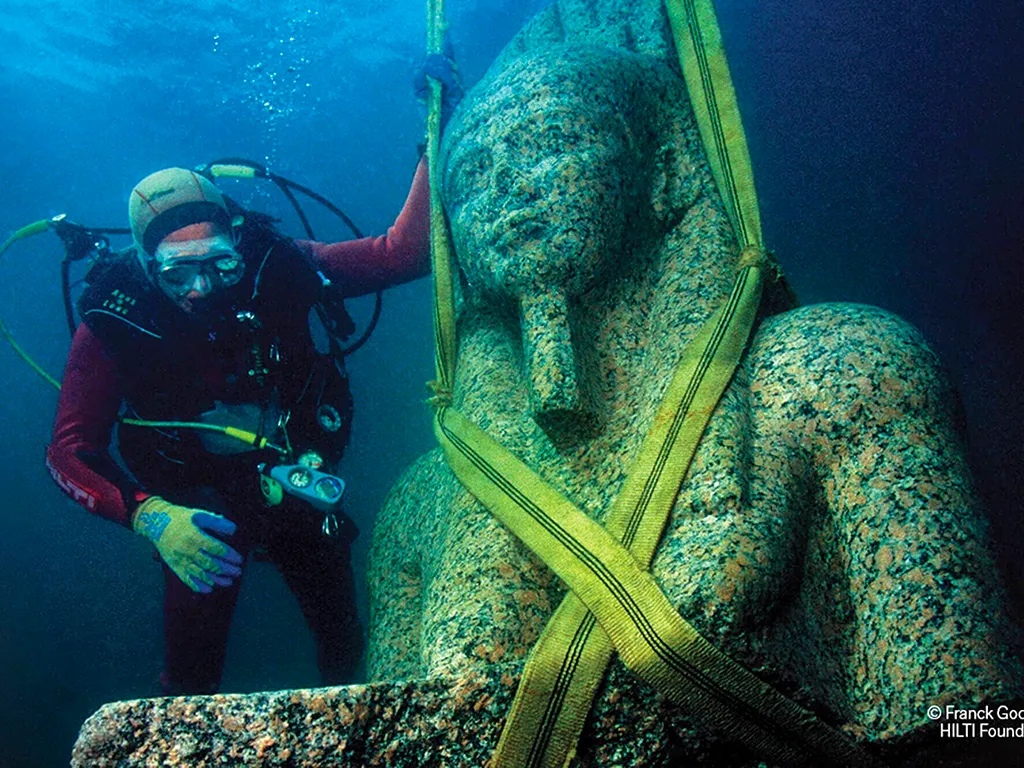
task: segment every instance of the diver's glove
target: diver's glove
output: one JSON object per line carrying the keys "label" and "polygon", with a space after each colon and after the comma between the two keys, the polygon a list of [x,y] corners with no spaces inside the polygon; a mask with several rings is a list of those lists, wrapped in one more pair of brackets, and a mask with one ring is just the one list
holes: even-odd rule
{"label": "diver's glove", "polygon": [[139,505],[133,517],[133,530],[152,541],[161,557],[177,576],[194,591],[208,594],[216,586],[230,586],[241,573],[242,557],[237,551],[208,533],[224,536],[232,535],[238,526],[227,518],[202,510],[172,504],[158,496],[151,496]]}
{"label": "diver's glove", "polygon": [[454,59],[454,50],[447,32],[443,44],[443,54],[430,54],[417,72],[414,78],[414,91],[420,102],[425,102],[428,94],[428,77],[439,81],[442,85],[441,129],[445,126],[464,94],[462,85]]}

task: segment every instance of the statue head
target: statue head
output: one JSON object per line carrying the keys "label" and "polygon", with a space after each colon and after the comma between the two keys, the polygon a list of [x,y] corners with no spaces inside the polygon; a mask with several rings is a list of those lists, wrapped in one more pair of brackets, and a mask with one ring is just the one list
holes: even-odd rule
{"label": "statue head", "polygon": [[672,227],[696,198],[700,186],[692,165],[697,139],[682,80],[665,65],[649,58],[607,48],[559,46],[520,56],[505,69],[489,75],[468,96],[446,132],[442,155],[443,194],[468,305],[483,303],[515,307],[521,324],[524,360],[534,418],[552,437],[569,419],[578,428],[589,416],[573,335],[573,314],[580,298],[603,281],[614,280],[629,262]]}

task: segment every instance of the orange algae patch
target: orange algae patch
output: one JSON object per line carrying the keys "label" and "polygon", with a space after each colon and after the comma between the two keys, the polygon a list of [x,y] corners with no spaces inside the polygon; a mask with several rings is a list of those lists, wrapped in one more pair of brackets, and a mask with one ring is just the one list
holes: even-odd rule
{"label": "orange algae patch", "polygon": [[891,546],[885,545],[879,549],[876,555],[876,566],[883,572],[887,570],[893,561],[893,554]]}

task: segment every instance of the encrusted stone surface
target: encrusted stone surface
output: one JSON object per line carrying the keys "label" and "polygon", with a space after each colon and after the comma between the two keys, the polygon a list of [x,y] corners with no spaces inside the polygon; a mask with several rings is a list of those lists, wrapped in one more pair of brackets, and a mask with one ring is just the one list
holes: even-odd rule
{"label": "encrusted stone surface", "polygon": [[[915,329],[879,308],[833,303],[766,316],[707,429],[653,562],[653,575],[679,610],[708,640],[897,765],[998,764],[1004,743],[941,740],[927,707],[1019,700],[1022,674],[956,423],[956,403],[935,357]],[[686,344],[730,289],[738,256],[695,129],[658,0],[557,0],[515,39],[455,114],[444,140],[443,188],[457,252],[459,353],[454,405],[489,431],[588,514],[601,521],[615,498]],[[82,728],[75,765],[307,765],[482,766],[495,746],[526,655],[564,593],[563,585],[462,488],[435,450],[418,460],[396,485],[373,533],[370,665],[375,684],[347,688],[118,703],[103,708]],[[575,765],[757,765],[758,759],[715,734],[703,733],[615,661],[587,720]],[[785,293],[769,286],[778,307]]]}
{"label": "encrusted stone surface", "polygon": [[500,675],[389,684],[240,695],[224,695],[122,702],[104,706],[85,723],[74,752],[73,765],[88,768],[108,766],[156,766],[179,765],[196,767],[245,765],[288,766],[359,766],[482,765],[487,755],[487,744],[496,742],[504,712],[513,695],[515,678]]}
{"label": "encrusted stone surface", "polygon": [[[956,402],[937,360],[917,331],[883,309],[830,303],[766,316],[705,434],[656,554],[652,573],[678,609],[707,639],[858,739],[889,753],[924,752],[936,736],[926,709],[932,705],[970,706],[1018,697],[1022,687],[1015,634],[1004,616],[1003,597],[956,425]],[[562,2],[520,37],[454,116],[443,145],[444,193],[459,265],[459,356],[454,403],[589,515],[601,521],[617,494],[686,344],[729,291],[739,256],[705,161],[681,80],[645,3],[618,27],[584,26],[582,4]],[[525,656],[564,593],[561,583],[462,488],[436,450],[414,465],[395,488],[374,533],[370,670],[379,679],[470,673]],[[671,759],[699,758],[709,742],[674,717]]]}
{"label": "encrusted stone surface", "polygon": [[[522,664],[498,664],[478,673],[416,681],[245,695],[225,695],[118,702],[104,706],[84,724],[71,763],[76,768],[93,768],[183,765],[198,768],[241,765],[364,768],[368,766],[481,768],[493,752],[519,679]],[[578,755],[586,765],[623,766],[663,765],[677,750],[680,716],[623,670],[615,670],[601,691]],[[702,744],[697,765],[757,766],[758,761],[731,745],[712,741]]]}

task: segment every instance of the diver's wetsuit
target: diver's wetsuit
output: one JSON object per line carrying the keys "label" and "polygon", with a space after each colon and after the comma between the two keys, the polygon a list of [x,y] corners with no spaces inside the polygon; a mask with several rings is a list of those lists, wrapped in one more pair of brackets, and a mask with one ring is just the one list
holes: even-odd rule
{"label": "diver's wetsuit", "polygon": [[[386,236],[335,243],[277,241],[281,248],[244,232],[238,247],[246,258],[247,273],[218,324],[198,325],[142,279],[131,262],[100,278],[83,323],[75,333],[65,371],[47,463],[55,482],[73,499],[91,511],[128,527],[138,503],[154,493],[174,503],[221,513],[239,526],[227,543],[243,554],[260,547],[279,568],[317,639],[319,665],[326,684],[350,682],[363,646],[355,611],[349,545],[356,532],[350,522],[333,538],[320,532],[324,516],[287,496],[280,506],[266,508],[259,491],[254,454],[213,455],[193,433],[119,427],[119,450],[135,477],[127,476],[109,455],[113,429],[123,402],[142,418],[192,422],[215,403],[243,403],[256,400],[291,413],[290,438],[336,460],[347,442],[348,422],[327,445],[311,409],[310,389],[331,393],[330,370],[321,381],[311,372],[330,358],[314,353],[306,317],[321,283],[314,270],[319,270],[346,296],[357,296],[425,276],[429,271],[429,194],[425,162],[420,163],[405,206]],[[166,667],[163,680],[169,693],[212,693],[219,687],[229,627],[241,580],[206,595],[193,592],[165,565]],[[350,409],[346,380],[342,391],[333,393],[339,411]]]}

